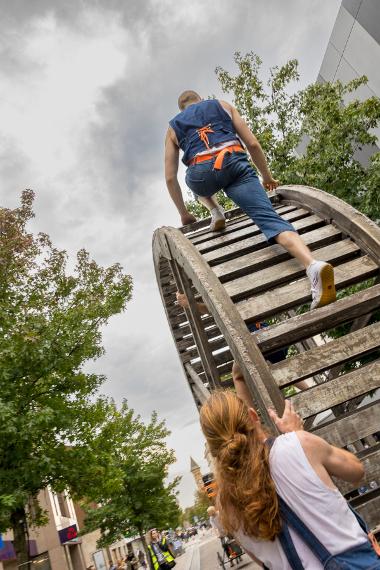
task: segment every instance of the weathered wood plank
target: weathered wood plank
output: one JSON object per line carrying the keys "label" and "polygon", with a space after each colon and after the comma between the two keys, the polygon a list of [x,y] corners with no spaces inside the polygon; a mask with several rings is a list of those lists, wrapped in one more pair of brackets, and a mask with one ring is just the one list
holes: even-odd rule
{"label": "weathered wood plank", "polygon": [[[213,354],[213,359],[215,364],[218,368],[222,365],[233,360],[233,358],[229,349],[224,351]],[[198,361],[191,361],[191,364],[196,372],[199,374],[202,370],[201,363]]]}
{"label": "weathered wood plank", "polygon": [[376,360],[368,365],[338,377],[328,382],[313,387],[305,391],[292,396],[292,401],[297,412],[304,418],[323,411],[330,408],[335,405],[348,401],[357,396],[367,393],[380,387],[380,360]]}
{"label": "weathered wood plank", "polygon": [[[227,222],[225,230],[222,232],[206,232],[199,236],[196,236],[191,240],[194,245],[198,245],[204,242],[227,235],[231,233],[250,226],[253,226],[254,224],[253,220],[247,216],[245,216],[244,219],[239,220],[235,220],[229,223]],[[284,206],[275,210],[281,215],[296,210],[297,206]]]}
{"label": "weathered wood plank", "polygon": [[197,395],[199,399],[202,404],[206,401],[210,394],[209,390],[205,386],[201,379],[190,364],[185,364],[185,368],[191,379],[196,389]]}
{"label": "weathered wood plank", "polygon": [[280,348],[330,329],[344,323],[350,322],[361,316],[374,311],[380,307],[380,285],[375,285],[366,289],[353,294],[353,295],[338,300],[332,304],[297,316],[265,329],[262,329],[256,333],[256,340],[263,353],[267,353],[272,352]]}
{"label": "weathered wood plank", "polygon": [[[276,244],[265,248],[216,265],[213,269],[216,275],[218,276],[222,283],[251,272],[260,270],[264,268],[291,258],[290,254],[279,244]],[[338,240],[341,236],[341,231],[336,228],[331,224],[303,234],[302,238],[305,244],[312,250],[316,249]]]}
{"label": "weathered wood plank", "polygon": [[[226,341],[225,341],[224,337],[218,337],[220,338],[213,339],[209,341],[209,346],[211,351],[214,352],[222,349],[227,347]],[[181,352],[181,358],[183,362],[187,362],[196,357],[198,353],[197,349],[194,345],[193,347],[187,349]]]}
{"label": "weathered wood plank", "polygon": [[380,430],[380,401],[376,401],[362,408],[360,408],[342,417],[340,417],[311,430],[316,435],[324,439],[330,443],[339,447],[344,447],[358,440],[375,433]]}
{"label": "weathered wood plank", "polygon": [[[227,292],[234,301],[259,293],[264,290],[267,290],[284,283],[288,283],[305,275],[305,269],[298,260],[293,258],[288,260],[244,276],[235,279],[225,284],[225,288]],[[349,238],[317,250],[314,257],[319,260],[329,262],[334,265],[344,262],[360,254],[360,248],[353,242]]]}
{"label": "weathered wood plank", "polygon": [[[170,323],[172,327],[174,335],[176,340],[182,339],[185,336],[189,335],[191,332],[191,330],[186,316],[184,314],[184,320],[182,321],[179,320],[179,317],[176,317],[170,320]],[[215,324],[214,318],[210,315],[206,315],[208,316],[202,318],[203,325],[204,327]]]}
{"label": "weathered wood plank", "polygon": [[350,502],[365,521],[370,529],[373,530],[377,528],[379,531],[379,523],[380,501],[380,495],[379,490],[367,494],[358,498],[365,502],[357,504],[356,500]]}
{"label": "weathered wood plank", "polygon": [[331,341],[326,344],[290,358],[273,366],[272,373],[278,385],[282,387],[316,374],[339,364],[354,360],[360,357],[370,353],[380,347],[380,321],[355,332],[350,333],[338,339]]}
{"label": "weathered wood plank", "polygon": [[[233,361],[231,360],[232,361],[226,363],[219,366],[218,365],[218,370],[220,378],[221,380],[223,376],[225,376],[231,374],[232,366]],[[200,372],[199,375],[202,380],[205,381],[205,377],[204,373]]]}
{"label": "weathered wood plank", "polygon": [[[256,224],[252,224],[247,227],[226,235],[220,234],[196,246],[200,253],[205,253],[217,248],[239,241],[244,238],[260,233],[260,230]],[[303,218],[310,215],[309,211],[300,207],[299,209],[290,211],[281,216],[285,220],[291,221]]]}
{"label": "weathered wood plank", "polygon": [[375,446],[374,450],[373,448],[367,449],[365,455],[361,459],[365,472],[364,476],[362,480],[359,485],[340,480],[337,485],[341,493],[345,495],[351,491],[363,486],[369,487],[369,483],[372,481],[380,482],[380,446]]}
{"label": "weathered wood plank", "polygon": [[[253,321],[260,320],[267,317],[272,316],[291,308],[301,305],[311,300],[310,287],[310,283],[307,277],[287,285],[277,287],[263,294],[259,294],[252,298],[238,302],[236,306],[244,321]],[[364,256],[343,264],[335,268],[335,284],[337,289],[341,289],[349,285],[362,281],[371,277],[378,273],[378,267],[369,256]]]}
{"label": "weathered wood plank", "polygon": [[[263,234],[256,232],[256,234],[248,238],[240,240],[236,243],[229,244],[214,250],[204,253],[203,257],[211,266],[232,259],[245,253],[247,253],[264,248],[271,247]],[[312,215],[301,219],[292,221],[293,226],[299,233],[320,227],[324,225],[324,221],[317,216]]]}

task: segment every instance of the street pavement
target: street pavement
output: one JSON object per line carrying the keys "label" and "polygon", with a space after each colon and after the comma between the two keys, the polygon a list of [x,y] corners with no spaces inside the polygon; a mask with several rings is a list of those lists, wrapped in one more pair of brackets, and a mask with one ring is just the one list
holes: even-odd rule
{"label": "street pavement", "polygon": [[[183,555],[177,557],[175,570],[222,570],[218,563],[217,554],[218,550],[222,554],[220,540],[214,534],[212,530],[201,532],[197,536],[192,538],[185,546],[186,549]],[[232,568],[236,570],[258,570],[261,568],[256,564],[245,554],[237,567],[235,562]],[[229,563],[225,565],[225,570],[229,570],[231,567]]]}

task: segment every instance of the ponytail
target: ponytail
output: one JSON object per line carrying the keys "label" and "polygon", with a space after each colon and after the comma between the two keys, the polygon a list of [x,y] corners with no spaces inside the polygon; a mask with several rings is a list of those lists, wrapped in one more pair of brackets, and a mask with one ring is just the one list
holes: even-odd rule
{"label": "ponytail", "polygon": [[216,478],[218,489],[218,500],[221,507],[220,520],[226,532],[232,534],[240,529],[247,535],[266,540],[274,540],[281,529],[281,524],[278,501],[274,483],[270,475],[269,460],[269,451],[262,438],[260,430],[250,418],[247,406],[232,391],[222,391],[213,393],[201,409],[200,416],[202,429],[216,464]]}

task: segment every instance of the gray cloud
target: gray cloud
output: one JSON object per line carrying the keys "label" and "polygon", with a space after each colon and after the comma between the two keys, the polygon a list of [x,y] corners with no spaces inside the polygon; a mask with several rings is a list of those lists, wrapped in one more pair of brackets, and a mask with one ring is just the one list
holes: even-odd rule
{"label": "gray cloud", "polygon": [[155,228],[162,225],[178,225],[178,217],[164,187],[162,158],[164,137],[168,121],[176,112],[177,95],[184,89],[192,88],[204,95],[222,96],[213,70],[218,65],[233,71],[233,52],[254,50],[264,61],[265,68],[296,56],[300,61],[301,84],[312,82],[316,77],[339,6],[339,0],[255,0],[218,1],[218,6],[198,0],[188,3],[176,0],[122,1],[92,2],[81,0],[65,3],[48,0],[15,0],[2,3],[0,62],[0,76],[3,86],[0,101],[2,132],[0,156],[1,205],[15,206],[20,190],[31,186],[37,191],[35,230],[48,232],[57,246],[67,249],[71,256],[81,247],[87,248],[98,262],[108,265],[119,260],[134,279],[134,296],[125,314],[115,317],[104,331],[105,356],[89,367],[108,376],[103,390],[117,400],[126,397],[133,408],[147,419],[155,408],[173,430],[169,442],[176,450],[178,461],[170,473],[185,474],[181,489],[181,499],[184,505],[191,504],[195,488],[189,471],[189,455],[193,455],[205,470],[203,442],[197,421],[197,413],[183,375],[164,315],[155,281],[151,251],[151,237]]}

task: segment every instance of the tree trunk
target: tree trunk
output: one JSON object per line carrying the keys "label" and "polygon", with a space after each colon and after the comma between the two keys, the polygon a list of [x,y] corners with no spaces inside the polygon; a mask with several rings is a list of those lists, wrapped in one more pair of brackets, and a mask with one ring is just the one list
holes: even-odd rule
{"label": "tree trunk", "polygon": [[143,529],[139,529],[139,535],[141,542],[142,542],[146,557],[150,570],[154,570],[154,567],[152,562],[151,557],[148,550],[148,547]]}
{"label": "tree trunk", "polygon": [[25,508],[22,507],[17,509],[12,513],[10,518],[13,532],[13,543],[18,566],[23,565],[21,570],[29,570],[28,560],[29,562],[29,550],[27,526]]}

